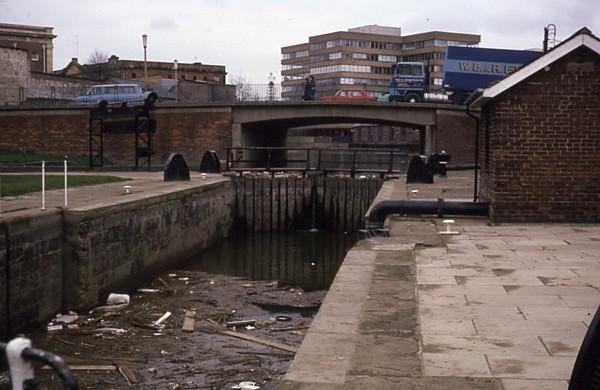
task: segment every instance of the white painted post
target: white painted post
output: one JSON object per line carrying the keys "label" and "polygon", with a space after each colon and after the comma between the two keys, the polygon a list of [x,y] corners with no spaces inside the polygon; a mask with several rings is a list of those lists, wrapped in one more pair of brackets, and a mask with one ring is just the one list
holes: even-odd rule
{"label": "white painted post", "polygon": [[67,176],[67,156],[65,156],[64,165],[64,207],[67,208],[68,206],[68,201]]}
{"label": "white painted post", "polygon": [[42,161],[42,206],[41,210],[44,211],[46,210],[45,203],[45,161]]}
{"label": "white painted post", "polygon": [[34,379],[34,371],[32,365],[21,357],[23,350],[31,347],[31,342],[29,339],[22,337],[17,337],[9,342],[6,347],[6,353],[10,371],[11,380],[13,384],[12,390],[23,390],[23,381]]}

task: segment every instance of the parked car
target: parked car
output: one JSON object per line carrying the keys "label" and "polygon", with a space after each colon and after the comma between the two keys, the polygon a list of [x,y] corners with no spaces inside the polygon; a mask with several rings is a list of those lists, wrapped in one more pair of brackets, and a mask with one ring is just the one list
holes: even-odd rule
{"label": "parked car", "polygon": [[145,92],[138,84],[108,84],[104,85],[96,85],[91,87],[84,95],[77,96],[74,100],[76,104],[96,105],[111,104],[134,103],[143,103],[146,98],[150,96],[156,100],[156,94],[153,92]]}
{"label": "parked car", "polygon": [[355,102],[376,101],[376,96],[370,96],[364,88],[356,87],[349,87],[338,90],[335,95],[331,96],[324,96],[320,97],[320,100],[325,101],[346,101]]}

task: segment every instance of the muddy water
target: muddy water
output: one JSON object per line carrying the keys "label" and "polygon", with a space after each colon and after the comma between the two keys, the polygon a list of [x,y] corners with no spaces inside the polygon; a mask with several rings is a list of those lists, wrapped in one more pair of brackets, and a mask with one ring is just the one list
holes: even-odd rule
{"label": "muddy water", "polygon": [[254,280],[276,280],[280,285],[300,287],[307,291],[328,289],[347,252],[357,240],[355,235],[320,232],[297,232],[295,233],[260,234],[234,234],[228,239],[221,242],[189,259],[184,268],[218,274],[245,277]]}

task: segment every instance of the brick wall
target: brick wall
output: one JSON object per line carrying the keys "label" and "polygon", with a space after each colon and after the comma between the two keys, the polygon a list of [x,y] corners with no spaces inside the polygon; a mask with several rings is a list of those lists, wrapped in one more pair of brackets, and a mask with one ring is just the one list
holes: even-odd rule
{"label": "brick wall", "polygon": [[491,202],[491,215],[494,220],[535,221],[567,221],[596,222],[600,220],[600,56],[584,48],[580,48],[514,87],[484,107],[481,131],[482,198]]}
{"label": "brick wall", "polygon": [[[0,140],[0,149],[35,151],[71,155],[88,155],[89,145],[88,129],[89,114],[87,109],[73,108],[61,109],[18,109],[0,110],[0,129],[2,133]],[[153,112],[158,125],[154,141],[156,153],[153,157],[153,164],[164,164],[171,152],[179,152],[183,154],[191,168],[198,167],[203,153],[207,150],[216,150],[220,157],[224,158],[224,148],[231,146],[231,108],[227,106],[221,107],[172,107],[159,108]],[[135,162],[134,149],[134,134],[106,134],[104,141],[104,157],[114,165],[130,166]]]}
{"label": "brick wall", "polygon": [[474,164],[475,142],[475,135],[476,127],[475,120],[469,117],[463,112],[453,112],[447,111],[442,114],[438,112],[433,147],[433,151],[437,152],[444,150],[452,156],[451,164]]}

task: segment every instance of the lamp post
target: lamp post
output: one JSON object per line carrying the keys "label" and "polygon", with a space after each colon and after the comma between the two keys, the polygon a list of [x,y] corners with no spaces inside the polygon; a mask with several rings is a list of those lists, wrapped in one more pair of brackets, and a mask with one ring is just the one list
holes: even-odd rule
{"label": "lamp post", "polygon": [[178,100],[178,78],[177,74],[178,66],[178,62],[175,58],[173,67],[175,76],[175,101],[177,104]]}
{"label": "lamp post", "polygon": [[144,84],[147,84],[147,50],[146,52],[147,46],[147,35],[143,33],[142,37],[144,52]]}

